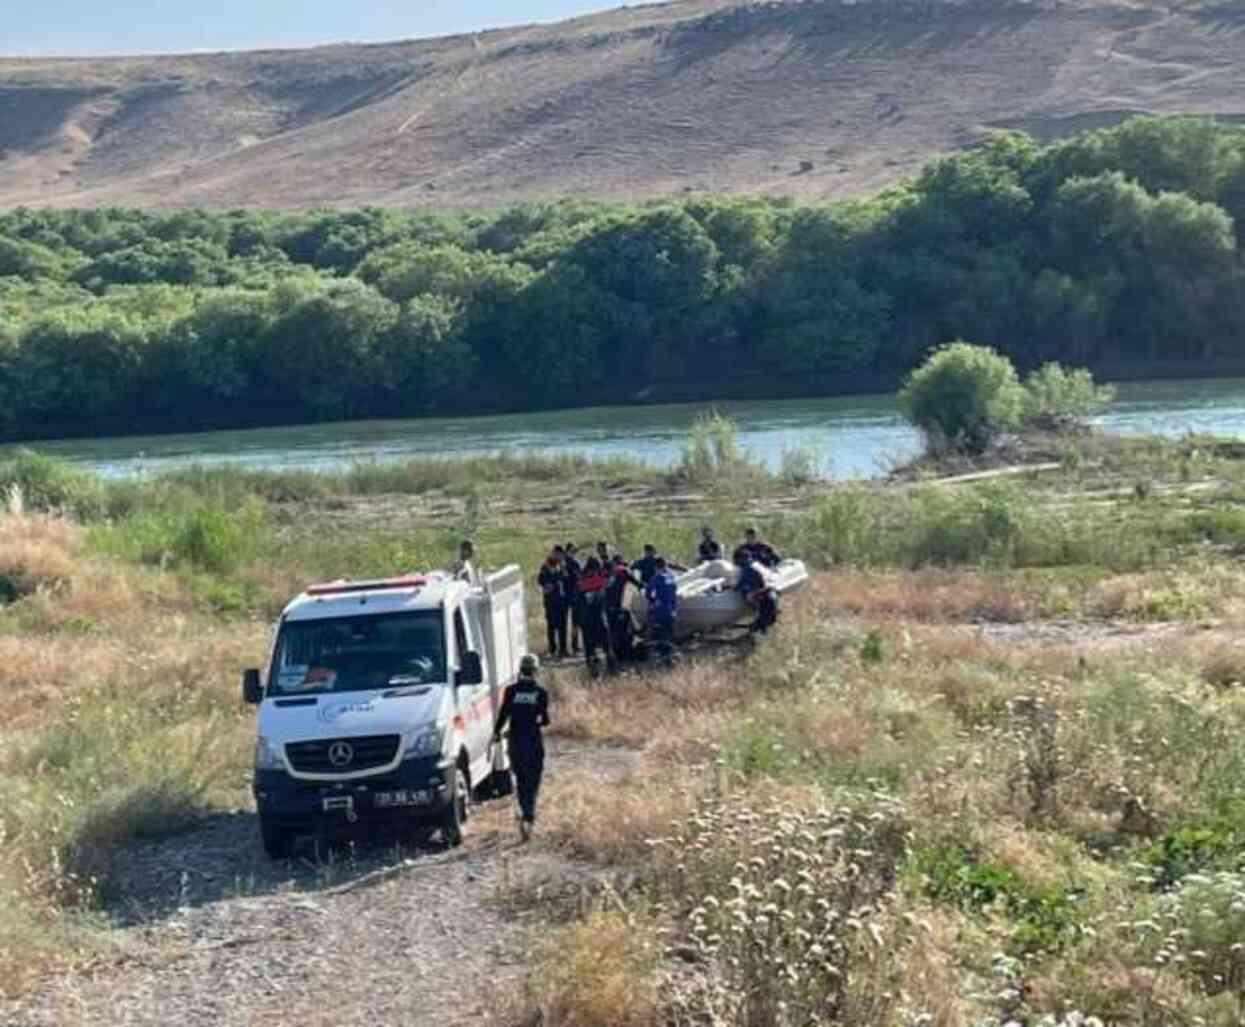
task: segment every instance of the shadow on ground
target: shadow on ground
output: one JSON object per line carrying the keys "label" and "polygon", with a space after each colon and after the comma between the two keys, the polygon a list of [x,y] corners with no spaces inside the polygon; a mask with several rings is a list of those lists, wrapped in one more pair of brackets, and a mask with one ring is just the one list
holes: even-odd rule
{"label": "shadow on ground", "polygon": [[370,833],[340,834],[327,838],[304,837],[289,860],[269,860],[260,843],[258,819],[253,811],[209,815],[184,832],[127,846],[117,851],[102,892],[105,911],[117,927],[130,927],[166,920],[182,910],[227,900],[287,893],[322,892],[347,886],[365,877],[446,852],[436,836],[374,830]]}

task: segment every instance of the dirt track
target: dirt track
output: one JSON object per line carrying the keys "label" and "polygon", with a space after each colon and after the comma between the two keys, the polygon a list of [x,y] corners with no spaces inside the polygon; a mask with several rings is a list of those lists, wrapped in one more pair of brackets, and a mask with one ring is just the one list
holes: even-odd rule
{"label": "dirt track", "polygon": [[[462,849],[401,850],[393,843],[337,848],[319,860],[307,849],[288,863],[270,863],[260,850],[253,813],[215,816],[188,833],[124,850],[115,877],[112,915],[122,923],[117,959],[86,973],[61,977],[19,1003],[0,1004],[0,1022],[7,1027],[165,1026],[236,1027],[261,1023],[315,1025],[479,1024],[495,987],[519,976],[525,920],[508,912],[504,900],[510,880],[546,880],[566,887],[591,878],[590,872],[549,852],[540,842],[519,845],[509,802],[502,800],[476,808]],[[608,780],[626,775],[639,757],[630,752],[555,745],[550,755],[550,775],[586,772]]]}

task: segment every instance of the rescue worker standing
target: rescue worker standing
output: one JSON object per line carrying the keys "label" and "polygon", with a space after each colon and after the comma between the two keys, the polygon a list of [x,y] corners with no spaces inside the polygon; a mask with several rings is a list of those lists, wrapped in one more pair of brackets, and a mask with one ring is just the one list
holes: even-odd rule
{"label": "rescue worker standing", "polygon": [[742,595],[746,602],[756,610],[756,616],[749,628],[749,632],[764,634],[776,622],[778,614],[778,603],[777,594],[754,564],[752,555],[746,546],[741,546],[734,552],[734,561],[739,569],[739,574],[735,589]]}
{"label": "rescue worker standing", "polygon": [[582,605],[578,591],[578,582],[583,570],[582,565],[577,558],[577,546],[572,542],[568,542],[564,547],[564,594],[566,607],[570,615],[571,652],[577,655],[580,649],[580,640],[582,625]]}
{"label": "rescue worker standing", "polygon": [[481,583],[479,576],[474,564],[474,546],[472,540],[463,540],[460,545],[458,562],[454,566],[454,579],[464,581],[472,587],[478,587]]}
{"label": "rescue worker standing", "polygon": [[577,593],[580,605],[585,656],[590,669],[595,669],[598,663],[597,648],[604,649],[608,666],[612,668],[613,656],[609,643],[608,628],[605,615],[605,589],[608,582],[608,570],[595,555],[586,561],[577,584]]}
{"label": "rescue worker standing", "polygon": [[698,559],[703,563],[722,559],[723,553],[722,547],[715,537],[714,528],[705,525],[702,529],[702,538],[698,548]]}
{"label": "rescue worker standing", "polygon": [[643,548],[643,556],[632,564],[631,570],[640,576],[641,587],[646,587],[656,574],[658,557],[656,547],[651,544],[645,544]]}
{"label": "rescue worker standing", "polygon": [[515,782],[520,811],[520,833],[523,841],[529,840],[535,819],[537,800],[543,774],[545,756],[542,729],[550,724],[548,692],[536,679],[540,662],[533,654],[521,657],[517,682],[508,689],[499,712],[494,732],[494,742],[499,744],[503,730],[509,723],[508,753]]}
{"label": "rescue worker standing", "polygon": [[750,560],[758,563],[767,568],[777,567],[781,559],[772,546],[760,539],[755,528],[748,528],[745,532],[745,540],[742,548],[748,552]]}
{"label": "rescue worker standing", "polygon": [[648,603],[648,627],[650,640],[662,662],[670,662],[673,652],[674,628],[678,605],[677,582],[665,559],[657,556],[655,574],[643,590]]}
{"label": "rescue worker standing", "polygon": [[566,573],[564,553],[561,546],[555,546],[538,573],[537,583],[542,593],[547,632],[548,652],[550,657],[567,658],[567,630],[568,608],[566,597]]}
{"label": "rescue worker standing", "polygon": [[620,554],[615,554],[610,565],[607,584],[605,590],[606,618],[609,629],[609,644],[616,661],[623,662],[632,658],[634,630],[631,613],[625,602],[626,587],[629,583],[638,590],[643,591],[643,582],[630,572],[624,559]]}

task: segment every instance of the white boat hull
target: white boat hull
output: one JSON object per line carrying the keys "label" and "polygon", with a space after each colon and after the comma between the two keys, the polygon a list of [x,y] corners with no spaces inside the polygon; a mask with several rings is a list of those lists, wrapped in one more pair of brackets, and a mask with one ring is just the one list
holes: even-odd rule
{"label": "white boat hull", "polygon": [[[755,611],[734,588],[738,578],[738,568],[726,561],[712,561],[693,568],[677,577],[679,603],[675,626],[675,638],[684,638],[753,619]],[[798,592],[807,582],[809,576],[802,560],[784,560],[773,570],[755,565],[770,586],[782,595]],[[631,604],[631,611],[642,626],[647,620],[648,604],[642,595],[636,595]]]}

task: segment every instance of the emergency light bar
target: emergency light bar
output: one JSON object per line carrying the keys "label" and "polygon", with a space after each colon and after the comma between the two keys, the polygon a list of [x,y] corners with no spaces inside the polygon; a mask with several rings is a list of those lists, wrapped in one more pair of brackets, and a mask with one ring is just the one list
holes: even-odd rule
{"label": "emergency light bar", "polygon": [[320,596],[404,589],[415,589],[428,585],[428,579],[421,575],[407,575],[393,578],[358,581],[338,581],[311,585],[306,588],[305,593],[312,596]]}

